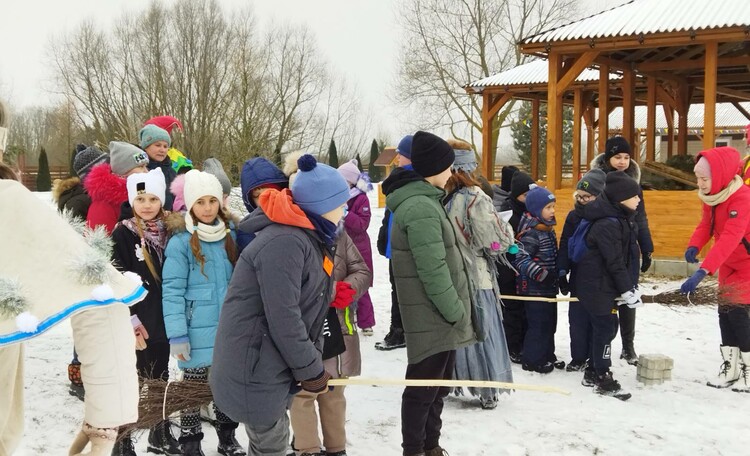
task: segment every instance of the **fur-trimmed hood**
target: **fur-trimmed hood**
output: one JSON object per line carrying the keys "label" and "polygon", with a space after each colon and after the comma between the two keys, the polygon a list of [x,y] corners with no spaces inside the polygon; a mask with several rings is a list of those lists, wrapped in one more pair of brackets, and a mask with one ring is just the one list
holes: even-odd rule
{"label": "fur-trimmed hood", "polygon": [[84,182],[84,188],[90,196],[93,201],[104,201],[109,203],[114,206],[118,206],[128,200],[127,187],[127,183],[126,179],[113,173],[108,163],[104,163],[94,167],[87,176]]}
{"label": "fur-trimmed hood", "polygon": [[[601,153],[592,160],[590,164],[590,169],[600,169],[606,173],[608,173],[615,170],[608,164],[610,163],[605,162],[604,153]],[[635,161],[631,159],[628,169],[624,171],[628,175],[635,180],[640,184],[641,180],[641,173],[640,166]]]}
{"label": "fur-trimmed hood", "polygon": [[[185,220],[185,212],[173,211],[175,212],[168,212],[164,219],[165,226],[170,234],[171,235],[187,231]],[[235,229],[239,224],[242,218],[241,214],[230,210],[226,208],[221,209],[226,215],[230,225],[230,229]]]}
{"label": "fur-trimmed hood", "polygon": [[64,179],[57,179],[54,183],[51,191],[54,202],[59,203],[60,201],[61,195],[74,189],[78,186],[82,184],[80,178],[76,177],[71,177]]}

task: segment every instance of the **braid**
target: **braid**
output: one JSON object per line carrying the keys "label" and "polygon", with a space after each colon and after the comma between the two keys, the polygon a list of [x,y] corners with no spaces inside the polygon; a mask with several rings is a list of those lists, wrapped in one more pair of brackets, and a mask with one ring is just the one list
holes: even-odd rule
{"label": "braid", "polygon": [[225,224],[227,228],[227,233],[225,237],[225,249],[229,260],[234,267],[238,257],[237,247],[235,242],[232,238],[229,226],[229,220],[227,214],[222,210],[219,211],[219,216]]}
{"label": "braid", "polygon": [[[195,229],[191,235],[190,244],[191,249],[192,253],[200,265],[201,274],[208,278],[204,271],[205,262],[205,258],[202,252],[200,242],[198,235],[197,229]],[[191,208],[190,212],[190,216],[195,226],[195,216]]]}
{"label": "braid", "polygon": [[152,258],[149,252],[146,244],[144,240],[144,234],[143,229],[141,225],[141,219],[134,210],[134,216],[136,220],[136,225],[141,242],[141,250],[147,267],[156,281],[160,284],[161,280],[160,277],[153,262]]}

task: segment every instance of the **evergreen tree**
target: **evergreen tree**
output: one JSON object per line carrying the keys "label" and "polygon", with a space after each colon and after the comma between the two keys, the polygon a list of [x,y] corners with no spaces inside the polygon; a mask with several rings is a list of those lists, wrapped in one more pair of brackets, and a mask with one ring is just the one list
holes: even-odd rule
{"label": "evergreen tree", "polygon": [[46,151],[43,146],[39,156],[38,165],[38,169],[36,181],[36,191],[46,192],[51,190],[51,177],[47,155]]}
{"label": "evergreen tree", "polygon": [[382,167],[374,165],[380,154],[380,149],[378,145],[377,140],[373,139],[371,147],[369,164],[368,169],[369,175],[372,182],[378,182],[382,180]]}
{"label": "evergreen tree", "polygon": [[364,170],[360,155],[358,152],[355,157],[357,164],[357,166],[361,173]]}
{"label": "evergreen tree", "polygon": [[[526,168],[531,172],[531,129],[534,123],[538,119],[532,119],[532,107],[531,102],[525,101],[521,103],[516,121],[511,124],[511,132],[513,139],[514,148],[517,153],[517,157]],[[572,163],[573,109],[565,105],[563,109],[563,155],[562,160],[564,164]],[[547,123],[546,104],[542,103],[540,110],[540,117],[538,120],[540,126],[539,137],[539,152],[538,169],[541,175],[545,173],[546,169],[546,143]]]}
{"label": "evergreen tree", "polygon": [[334,168],[339,168],[339,161],[336,147],[334,139],[332,137],[328,150],[328,165]]}

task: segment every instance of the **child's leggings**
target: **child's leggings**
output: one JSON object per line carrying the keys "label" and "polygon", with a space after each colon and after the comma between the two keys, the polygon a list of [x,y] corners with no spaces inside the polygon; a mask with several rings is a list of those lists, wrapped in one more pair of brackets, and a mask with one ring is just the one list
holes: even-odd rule
{"label": "child's leggings", "polygon": [[[180,415],[181,441],[187,440],[191,440],[191,437],[196,438],[202,438],[202,428],[200,418],[200,408],[194,408],[181,411]],[[190,381],[208,383],[209,367],[202,367],[200,368],[191,368],[183,369],[183,381]],[[236,429],[238,424],[218,409],[215,404],[212,404],[216,419],[216,428],[227,428]]]}

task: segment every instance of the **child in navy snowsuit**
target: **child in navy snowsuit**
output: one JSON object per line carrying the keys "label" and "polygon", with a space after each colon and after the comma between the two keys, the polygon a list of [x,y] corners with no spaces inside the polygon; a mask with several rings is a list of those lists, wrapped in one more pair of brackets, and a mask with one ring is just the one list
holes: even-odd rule
{"label": "child in navy snowsuit", "polygon": [[[575,284],[577,272],[577,265],[569,255],[568,248],[568,241],[575,232],[581,221],[584,206],[595,200],[604,190],[606,175],[601,169],[592,169],[581,178],[577,185],[574,193],[575,207],[567,215],[560,240],[557,263],[559,287],[561,295],[577,296]],[[588,362],[590,349],[591,326],[588,315],[580,302],[570,301],[568,313],[570,332],[571,361],[565,369],[570,372],[584,370]],[[567,278],[569,272],[571,279]]]}
{"label": "child in navy snowsuit", "polygon": [[[546,189],[532,184],[526,198],[526,211],[519,222],[517,238],[522,246],[513,263],[519,273],[516,279],[517,293],[522,296],[555,297],[558,291],[557,278],[557,242],[554,226],[556,222],[554,216],[555,196]],[[526,301],[525,306],[528,328],[523,343],[522,365],[523,369],[540,373],[550,373],[556,366],[554,337],[557,321],[557,304],[541,301]],[[558,366],[564,368],[564,362]]]}

